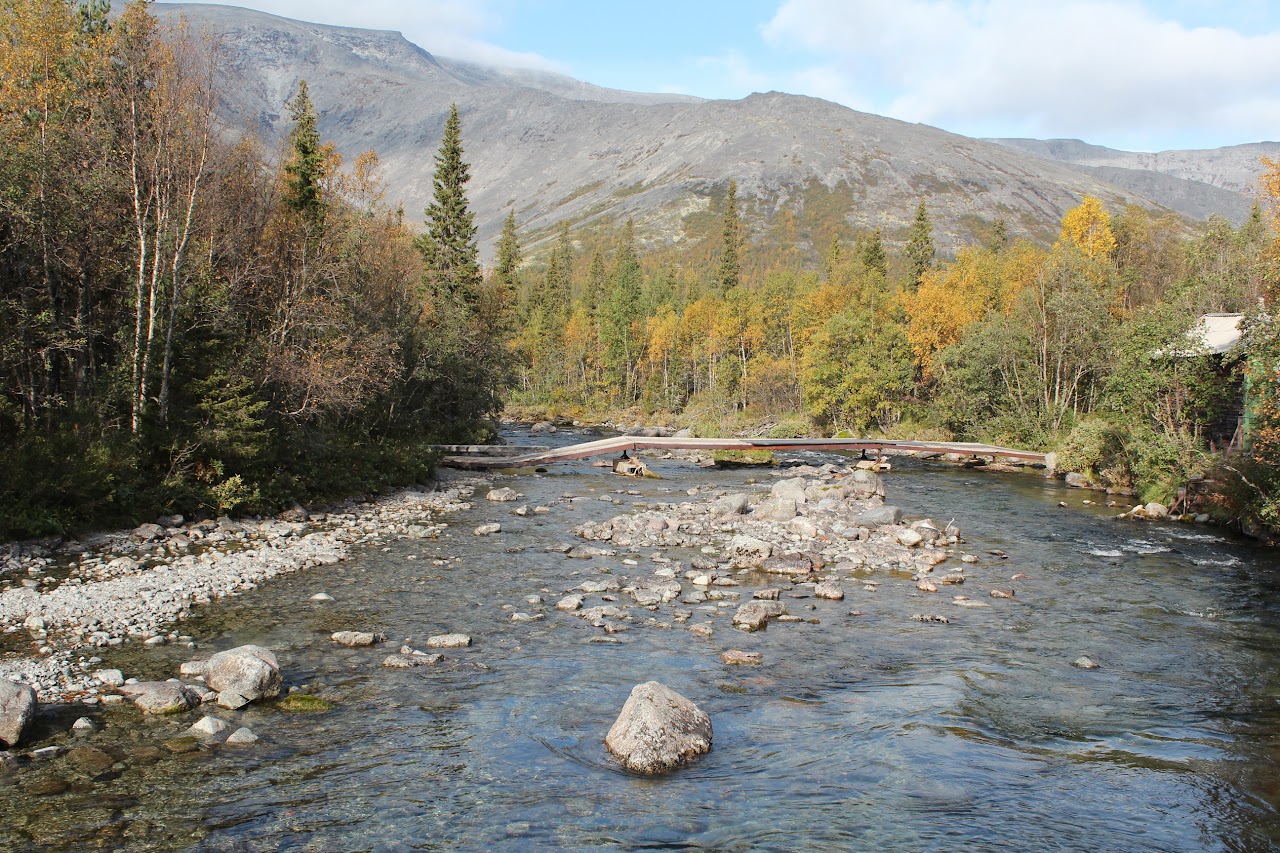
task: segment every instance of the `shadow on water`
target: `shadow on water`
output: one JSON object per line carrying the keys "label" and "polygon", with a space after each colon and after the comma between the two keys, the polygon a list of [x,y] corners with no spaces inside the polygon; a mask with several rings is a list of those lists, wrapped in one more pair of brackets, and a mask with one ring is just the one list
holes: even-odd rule
{"label": "shadow on water", "polygon": [[[545,546],[574,540],[568,529],[657,502],[688,500],[688,488],[763,489],[773,478],[757,470],[704,471],[681,461],[652,460],[662,480],[625,481],[582,462],[554,466],[545,473],[497,478],[552,512],[517,519],[506,505],[486,502],[450,518],[447,536],[365,548],[350,562],[278,578],[251,594],[209,607],[183,626],[209,651],[253,641],[277,649],[290,684],[337,703],[327,714],[287,714],[266,703],[227,716],[265,736],[256,748],[141,757],[195,719],[141,721],[129,711],[99,711],[107,729],[89,741],[124,757],[110,778],[91,779],[55,761],[0,778],[0,847],[6,849],[257,850],[666,849],[1258,850],[1276,847],[1280,790],[1277,574],[1273,557],[1209,528],[1120,523],[1076,493],[1032,475],[998,475],[902,459],[886,478],[890,497],[913,517],[954,518],[966,537],[960,549],[981,556],[962,592],[991,607],[953,607],[949,595],[923,596],[904,575],[876,572],[873,587],[845,580],[846,601],[790,600],[788,606],[819,623],[776,624],[756,635],[730,628],[728,607],[690,619],[714,622],[714,635],[700,640],[659,612],[660,626],[644,625],[644,610],[613,646],[587,642],[600,632],[550,605],[587,578],[653,572],[649,548],[591,560],[569,560]],[[697,701],[715,721],[715,749],[685,770],[656,781],[623,773],[601,743],[632,685],[654,678]],[[378,665],[388,651],[335,648],[327,636],[337,629],[385,630],[392,645],[454,630],[472,635],[473,648],[447,652],[457,669],[386,670]],[[142,677],[168,677],[184,657],[179,649],[124,647],[105,662]],[[718,654],[729,647],[761,652],[765,666],[725,667]],[[945,612],[951,624],[921,624],[908,617],[920,612]],[[473,537],[474,525],[501,521],[499,536]],[[513,611],[546,613],[541,621],[512,624]],[[1016,590],[1010,601],[987,598],[993,587]],[[1095,671],[1071,666],[1083,654],[1101,664]],[[672,549],[664,555],[685,565],[695,553]],[[337,599],[327,606],[307,601],[321,589]],[[832,456],[795,454],[819,464]]]}

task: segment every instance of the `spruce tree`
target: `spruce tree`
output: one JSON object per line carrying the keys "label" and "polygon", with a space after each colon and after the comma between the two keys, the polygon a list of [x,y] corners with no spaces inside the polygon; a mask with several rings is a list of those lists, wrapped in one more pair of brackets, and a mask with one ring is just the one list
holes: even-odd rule
{"label": "spruce tree", "polygon": [[909,290],[917,290],[925,273],[932,268],[935,252],[931,225],[923,197],[918,206],[905,249],[905,254],[908,264],[910,278],[908,282]]}
{"label": "spruce tree", "polygon": [[1003,218],[998,218],[993,225],[993,232],[989,248],[995,253],[999,253],[1003,251],[1007,248],[1009,241],[1007,225]]}
{"label": "spruce tree", "polygon": [[887,278],[888,264],[881,233],[877,227],[862,245],[862,260],[865,267],[869,270],[878,274],[882,279]]}
{"label": "spruce tree", "polygon": [[318,130],[316,113],[310,97],[307,82],[301,79],[296,95],[288,104],[294,124],[289,136],[290,158],[285,165],[286,179],[285,205],[312,224],[317,224],[323,219],[324,205],[322,194],[322,183],[325,176],[325,153]]}
{"label": "spruce tree", "polygon": [[503,228],[496,247],[497,257],[494,272],[494,279],[498,289],[506,305],[514,305],[517,288],[517,272],[522,260],[522,255],[518,237],[514,209],[511,209],[505,219]]}
{"label": "spruce tree", "polygon": [[473,303],[478,297],[481,277],[475,236],[477,230],[465,192],[465,185],[470,179],[468,164],[464,163],[458,109],[453,103],[446,123],[440,148],[435,158],[436,167],[433,182],[433,198],[425,210],[426,230],[418,244],[426,263],[428,277],[446,292],[458,295]]}
{"label": "spruce tree", "polygon": [[723,216],[723,235],[721,259],[717,275],[717,284],[721,295],[740,285],[741,276],[740,261],[741,227],[738,211],[736,180],[730,179]]}

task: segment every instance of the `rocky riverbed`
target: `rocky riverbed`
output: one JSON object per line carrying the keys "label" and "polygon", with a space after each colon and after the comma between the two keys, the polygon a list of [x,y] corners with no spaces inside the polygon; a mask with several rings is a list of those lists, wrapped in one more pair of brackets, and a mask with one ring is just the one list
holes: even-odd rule
{"label": "rocky riverbed", "polygon": [[0,624],[10,655],[0,660],[0,678],[26,683],[36,689],[42,703],[93,700],[107,687],[92,672],[101,661],[94,650],[134,642],[156,645],[181,642],[195,649],[195,640],[180,633],[180,624],[196,607],[248,591],[279,575],[347,560],[354,545],[434,538],[448,525],[441,516],[470,506],[467,500],[481,479],[448,475],[436,490],[406,490],[373,501],[355,500],[312,512],[297,508],[276,518],[216,519],[187,523],[181,516],[164,518],[129,531],[97,535],[80,542],[9,545],[0,561]]}

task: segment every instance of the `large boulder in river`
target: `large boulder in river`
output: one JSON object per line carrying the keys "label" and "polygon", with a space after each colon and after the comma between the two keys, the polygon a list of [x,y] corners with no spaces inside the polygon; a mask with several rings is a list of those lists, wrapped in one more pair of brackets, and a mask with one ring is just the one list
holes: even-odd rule
{"label": "large boulder in river", "polygon": [[785,610],[782,604],[775,600],[753,600],[740,605],[733,618],[734,626],[745,631],[752,632],[765,629],[770,619],[784,615]]}
{"label": "large boulder in river", "polygon": [[0,678],[0,748],[12,748],[18,745],[37,710],[37,698],[33,689],[27,685]]}
{"label": "large boulder in river", "polygon": [[250,702],[263,698],[271,698],[279,695],[282,679],[277,659],[269,649],[255,645],[246,645],[215,654],[208,660],[205,670],[205,678],[210,688],[221,693],[237,694]]}
{"label": "large boulder in river", "polygon": [[773,499],[785,500],[789,499],[798,504],[803,504],[807,502],[806,491],[809,484],[804,478],[792,478],[774,483],[770,490],[770,494]]}
{"label": "large boulder in river", "polygon": [[713,734],[710,718],[693,702],[661,683],[650,681],[635,687],[605,739],[605,745],[629,771],[649,775],[658,775],[678,768],[693,758],[710,751]]}
{"label": "large boulder in river", "polygon": [[133,703],[144,713],[157,716],[183,713],[198,704],[198,700],[192,691],[177,681],[153,681],[128,684],[121,687],[121,692],[132,699]]}

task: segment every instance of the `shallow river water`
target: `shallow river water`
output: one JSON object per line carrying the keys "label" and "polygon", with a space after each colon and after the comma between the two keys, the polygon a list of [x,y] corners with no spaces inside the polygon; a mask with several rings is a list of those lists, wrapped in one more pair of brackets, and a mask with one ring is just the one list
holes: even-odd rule
{"label": "shallow river water", "polygon": [[[546,474],[496,478],[524,493],[530,507],[573,495],[614,498],[555,504],[550,514],[517,518],[478,492],[475,509],[450,516],[448,537],[365,548],[352,561],[283,577],[182,623],[206,653],[253,641],[275,649],[289,684],[334,699],[337,708],[321,714],[287,714],[267,704],[226,715],[264,737],[254,748],[203,751],[132,764],[112,778],[92,783],[49,762],[0,777],[0,850],[382,851],[488,849],[921,850],[1259,850],[1280,847],[1280,678],[1280,577],[1274,556],[1206,527],[1115,522],[1112,510],[1081,506],[1087,495],[1031,475],[995,474],[902,459],[886,477],[888,497],[912,518],[955,519],[966,540],[956,550],[982,555],[961,592],[993,605],[981,610],[949,606],[950,593],[918,594],[908,576],[875,572],[875,592],[845,579],[845,601],[785,600],[790,612],[819,619],[746,634],[730,627],[731,607],[719,610],[711,639],[643,624],[644,610],[618,645],[589,643],[600,631],[551,607],[563,592],[607,568],[618,574],[652,573],[651,549],[583,562],[545,551],[577,523],[619,515],[635,502],[687,500],[690,486],[742,489],[748,479],[773,480],[758,470],[705,471],[679,461],[653,461],[661,480],[629,481],[579,462],[553,466]],[[695,700],[714,720],[714,749],[687,769],[657,780],[629,776],[613,766],[601,742],[632,686],[653,678]],[[470,633],[474,646],[445,654],[486,668],[385,670],[378,664],[401,640],[449,632]],[[107,728],[87,741],[128,749],[174,736],[200,716],[150,722],[122,709],[96,712]],[[104,661],[139,677],[170,677],[189,650],[125,646]],[[385,631],[391,642],[370,650],[337,648],[327,635],[341,629]],[[764,653],[761,667],[725,667],[719,653],[731,648]],[[31,783],[56,774],[72,784],[64,793],[37,796]],[[505,605],[547,615],[543,621],[513,624]],[[492,520],[504,525],[496,537],[473,537],[471,528]],[[916,613],[944,613],[951,624],[911,622]],[[987,599],[992,587],[1017,589],[1013,600]],[[1071,666],[1083,654],[1101,665],[1093,671]],[[323,606],[307,600],[323,589],[337,600]],[[665,552],[687,566],[691,552]],[[834,457],[796,454],[817,465]]]}

